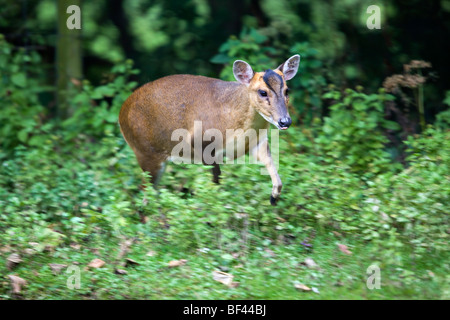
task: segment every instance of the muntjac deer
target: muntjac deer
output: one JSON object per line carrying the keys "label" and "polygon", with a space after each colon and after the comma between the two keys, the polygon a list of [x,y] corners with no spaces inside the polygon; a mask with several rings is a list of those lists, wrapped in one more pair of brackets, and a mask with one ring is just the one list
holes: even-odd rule
{"label": "muntjac deer", "polygon": [[[241,60],[234,61],[233,72],[237,82],[228,82],[208,77],[189,75],[173,75],[164,77],[144,85],[131,94],[122,106],[119,117],[121,131],[126,141],[134,152],[141,168],[151,174],[153,185],[157,184],[163,172],[165,164],[179,140],[173,140],[172,133],[181,128],[186,129],[195,144],[195,123],[201,123],[200,132],[201,136],[210,129],[214,129],[227,138],[220,144],[224,151],[228,145],[241,137],[247,130],[252,129],[266,132],[270,122],[281,130],[286,130],[292,123],[287,107],[288,101],[288,88],[285,81],[292,79],[297,73],[300,61],[300,55],[294,55],[274,70],[268,70],[255,73],[249,64]],[[282,183],[270,154],[267,135],[259,137],[257,141],[248,141],[244,136],[245,152],[226,154],[226,158],[237,158],[250,151],[267,169],[273,185],[270,201],[274,206],[280,195]],[[219,162],[208,163],[213,165],[213,181],[218,183],[220,172]],[[230,137],[226,133],[230,128],[238,131]],[[183,152],[183,156],[191,158],[191,152]],[[201,150],[205,150],[205,142],[201,141]]]}

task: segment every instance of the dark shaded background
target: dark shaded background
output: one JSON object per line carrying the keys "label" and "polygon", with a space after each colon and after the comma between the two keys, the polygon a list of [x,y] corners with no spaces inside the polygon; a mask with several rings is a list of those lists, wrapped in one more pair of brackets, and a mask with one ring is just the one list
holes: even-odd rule
{"label": "dark shaded background", "polygon": [[[263,45],[275,49],[270,58],[281,63],[296,42],[318,53],[313,57],[321,64],[313,73],[321,75],[326,83],[332,83],[339,88],[361,86],[373,91],[380,87],[386,77],[403,72],[403,65],[414,59],[428,61],[433,65],[427,72],[427,83],[425,89],[427,121],[432,121],[436,113],[444,109],[442,102],[449,86],[450,68],[448,56],[449,48],[450,1],[361,1],[355,0],[341,1],[233,0],[229,1],[185,0],[160,1],[156,0],[100,0],[95,2],[81,1],[82,21],[81,39],[82,53],[82,76],[94,83],[99,83],[106,72],[118,61],[131,58],[141,73],[135,78],[141,84],[165,75],[177,73],[199,74],[217,77],[227,61],[211,60],[230,36],[239,36],[243,30],[256,30],[265,37]],[[55,67],[56,51],[58,41],[57,16],[57,0],[36,0],[2,1],[0,17],[0,33],[4,34],[8,42],[28,50],[36,49],[44,58],[45,81],[50,85],[54,84],[58,75]],[[369,15],[365,10],[372,4],[380,5],[382,14],[381,30],[367,30],[365,23]],[[302,55],[301,72],[312,64],[305,52],[297,52]],[[44,98],[47,104],[51,104],[53,98],[49,95]],[[245,52],[241,52],[239,58],[246,59]]]}

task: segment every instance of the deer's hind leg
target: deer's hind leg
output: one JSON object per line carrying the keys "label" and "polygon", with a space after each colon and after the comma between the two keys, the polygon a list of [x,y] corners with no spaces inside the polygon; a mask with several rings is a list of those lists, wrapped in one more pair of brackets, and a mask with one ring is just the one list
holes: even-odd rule
{"label": "deer's hind leg", "polygon": [[150,150],[143,153],[135,150],[136,157],[139,164],[143,171],[150,173],[151,177],[151,182],[155,188],[156,188],[164,172],[166,165],[167,156],[164,154],[157,153]]}
{"label": "deer's hind leg", "polygon": [[[135,150],[136,157],[139,164],[143,171],[150,173],[151,177],[150,181],[155,189],[157,189],[157,186],[165,170],[167,157],[165,155],[149,151],[144,154]],[[141,222],[144,223],[147,221],[147,218],[143,211],[139,210],[139,214]],[[167,225],[166,218],[161,212],[161,222],[163,225]],[[149,200],[145,194],[143,200],[143,205],[146,206]],[[158,198],[159,193],[157,193],[156,196]],[[143,184],[143,188],[145,191],[145,187]]]}
{"label": "deer's hind leg", "polygon": [[217,184],[220,184],[220,181],[219,181],[221,173],[220,166],[219,164],[215,163],[213,165],[212,172],[213,176],[213,180],[212,181]]}

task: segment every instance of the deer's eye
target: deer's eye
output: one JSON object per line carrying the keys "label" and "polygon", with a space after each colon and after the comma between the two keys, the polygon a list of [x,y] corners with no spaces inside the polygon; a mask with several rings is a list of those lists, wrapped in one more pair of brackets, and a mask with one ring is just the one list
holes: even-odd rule
{"label": "deer's eye", "polygon": [[267,92],[262,90],[258,90],[259,95],[262,97],[267,97]]}
{"label": "deer's eye", "polygon": [[285,96],[288,96],[290,91],[290,90],[288,87],[285,91]]}

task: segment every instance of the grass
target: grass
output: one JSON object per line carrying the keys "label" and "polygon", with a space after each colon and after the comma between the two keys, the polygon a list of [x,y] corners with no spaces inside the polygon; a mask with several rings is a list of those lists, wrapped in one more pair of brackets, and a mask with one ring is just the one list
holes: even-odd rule
{"label": "grass", "polygon": [[[22,254],[22,261],[12,270],[8,270],[3,262],[0,268],[0,299],[131,299],[186,300],[209,299],[219,300],[230,299],[304,300],[318,299],[449,299],[449,290],[446,281],[448,266],[440,260],[414,259],[404,252],[405,263],[412,274],[397,267],[393,268],[376,259],[377,252],[357,239],[342,239],[330,234],[316,235],[309,252],[300,244],[272,244],[241,251],[235,256],[225,255],[219,250],[185,252],[162,242],[156,243],[143,238],[132,244],[126,256],[139,264],[126,267],[117,265],[126,258],[116,259],[120,251],[118,242],[99,238],[79,248],[61,246],[49,251]],[[50,262],[80,267],[81,289],[68,289],[67,282],[72,273],[67,273],[65,268],[58,274],[54,274],[50,267]],[[381,268],[381,289],[367,289],[367,268],[376,262]],[[213,270],[223,270],[234,276],[233,281],[238,282],[238,287],[230,288],[212,278]],[[16,275],[28,281],[19,294],[13,294],[7,275]],[[88,263],[97,257],[107,263],[101,268],[87,268]],[[169,261],[187,259],[187,264],[172,268],[168,267]],[[337,243],[346,243],[352,255],[345,254],[338,249]],[[294,287],[295,283],[301,283],[317,291],[300,291]],[[303,263],[308,256],[316,262],[317,268],[309,268]],[[115,268],[125,269],[128,274],[120,275],[114,273]],[[10,252],[1,252],[1,259],[5,261]],[[150,250],[154,252],[153,256],[146,255]]]}

